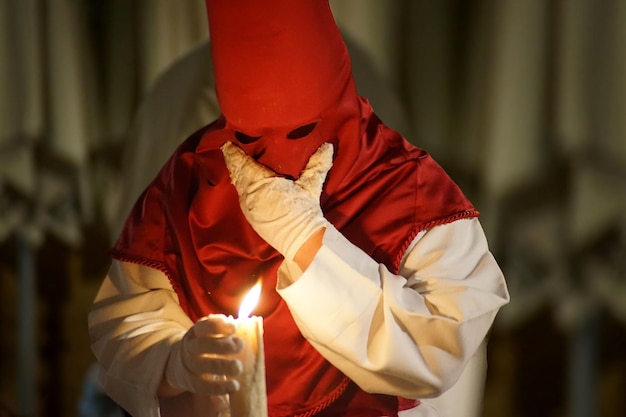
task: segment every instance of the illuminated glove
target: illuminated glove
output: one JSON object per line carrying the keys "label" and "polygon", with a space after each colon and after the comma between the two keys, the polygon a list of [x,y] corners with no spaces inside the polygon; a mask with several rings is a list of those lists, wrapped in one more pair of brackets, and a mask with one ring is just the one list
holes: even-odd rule
{"label": "illuminated glove", "polygon": [[300,247],[317,231],[329,224],[323,216],[319,201],[323,184],[332,165],[333,147],[330,143],[323,144],[311,157],[298,179],[294,181],[278,176],[275,172],[258,163],[238,147],[230,142],[226,142],[221,148],[233,183],[238,193],[241,210],[252,227],[264,240],[289,260],[293,260]]}
{"label": "illuminated glove", "polygon": [[232,355],[239,353],[243,347],[243,342],[240,338],[234,337],[235,329],[234,323],[222,315],[212,315],[198,321],[194,326],[189,329],[181,340],[173,346],[166,366],[165,375],[167,382],[174,388],[199,394],[210,395],[222,395],[239,390],[239,383],[234,379],[242,370],[241,360],[234,359]]}

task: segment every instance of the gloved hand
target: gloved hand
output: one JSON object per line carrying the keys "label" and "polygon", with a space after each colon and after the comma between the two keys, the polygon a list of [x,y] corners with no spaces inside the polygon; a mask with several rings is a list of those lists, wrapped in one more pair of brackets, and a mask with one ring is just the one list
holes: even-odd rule
{"label": "gloved hand", "polygon": [[166,367],[165,374],[166,380],[170,386],[179,390],[208,395],[222,395],[239,390],[239,382],[234,379],[242,370],[241,361],[232,357],[243,349],[243,341],[234,335],[235,331],[235,324],[224,315],[211,315],[200,320],[188,330],[182,339],[172,347]]}
{"label": "gloved hand", "polygon": [[289,260],[293,260],[298,250],[315,232],[329,224],[324,217],[319,202],[323,184],[332,165],[333,147],[330,143],[323,144],[311,157],[298,179],[294,181],[278,176],[275,172],[260,164],[231,142],[227,142],[221,148],[233,183],[238,193],[241,210],[252,227],[263,239]]}

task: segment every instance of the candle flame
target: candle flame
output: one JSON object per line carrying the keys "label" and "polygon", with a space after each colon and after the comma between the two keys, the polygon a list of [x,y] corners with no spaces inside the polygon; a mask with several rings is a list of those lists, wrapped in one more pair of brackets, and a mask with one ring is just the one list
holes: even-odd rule
{"label": "candle flame", "polygon": [[261,281],[259,280],[250,290],[243,300],[239,310],[238,317],[241,318],[248,318],[256,306],[260,297],[261,289]]}

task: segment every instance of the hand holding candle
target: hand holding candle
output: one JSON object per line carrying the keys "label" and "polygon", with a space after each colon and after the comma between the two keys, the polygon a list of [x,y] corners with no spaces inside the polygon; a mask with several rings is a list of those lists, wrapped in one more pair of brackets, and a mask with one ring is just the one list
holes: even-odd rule
{"label": "hand holding candle", "polygon": [[261,286],[259,281],[250,291],[244,299],[240,308],[238,317],[235,321],[235,334],[244,341],[243,351],[235,357],[240,359],[244,369],[237,378],[240,386],[238,390],[230,394],[230,405],[231,417],[267,417],[267,396],[266,391],[262,317],[249,317],[257,303],[260,295]]}
{"label": "hand holding candle", "polygon": [[239,389],[239,382],[233,378],[241,372],[241,362],[233,356],[242,351],[242,340],[234,336],[236,328],[234,320],[222,315],[211,315],[200,320],[187,331],[181,340],[173,345],[168,361],[165,373],[166,379],[169,385],[177,390],[206,395],[223,395]]}

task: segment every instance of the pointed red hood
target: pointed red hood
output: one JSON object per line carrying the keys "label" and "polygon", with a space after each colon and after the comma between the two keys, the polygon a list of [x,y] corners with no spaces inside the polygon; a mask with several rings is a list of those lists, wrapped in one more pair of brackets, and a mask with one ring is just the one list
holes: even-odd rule
{"label": "pointed red hood", "polygon": [[351,64],[348,52],[335,22],[327,1],[313,0],[240,0],[236,1],[206,0],[207,5],[215,79],[220,107],[228,122],[252,135],[259,135],[263,129],[293,126],[313,121],[332,105],[342,98],[347,85],[352,84]]}
{"label": "pointed red hood", "polygon": [[236,1],[206,0],[216,87],[219,104],[226,122],[224,128],[231,134],[231,138],[253,157],[281,174],[297,177],[312,153],[323,142],[336,143],[345,138],[355,141],[358,136],[359,105],[351,71],[350,57],[326,0],[242,0]]}

